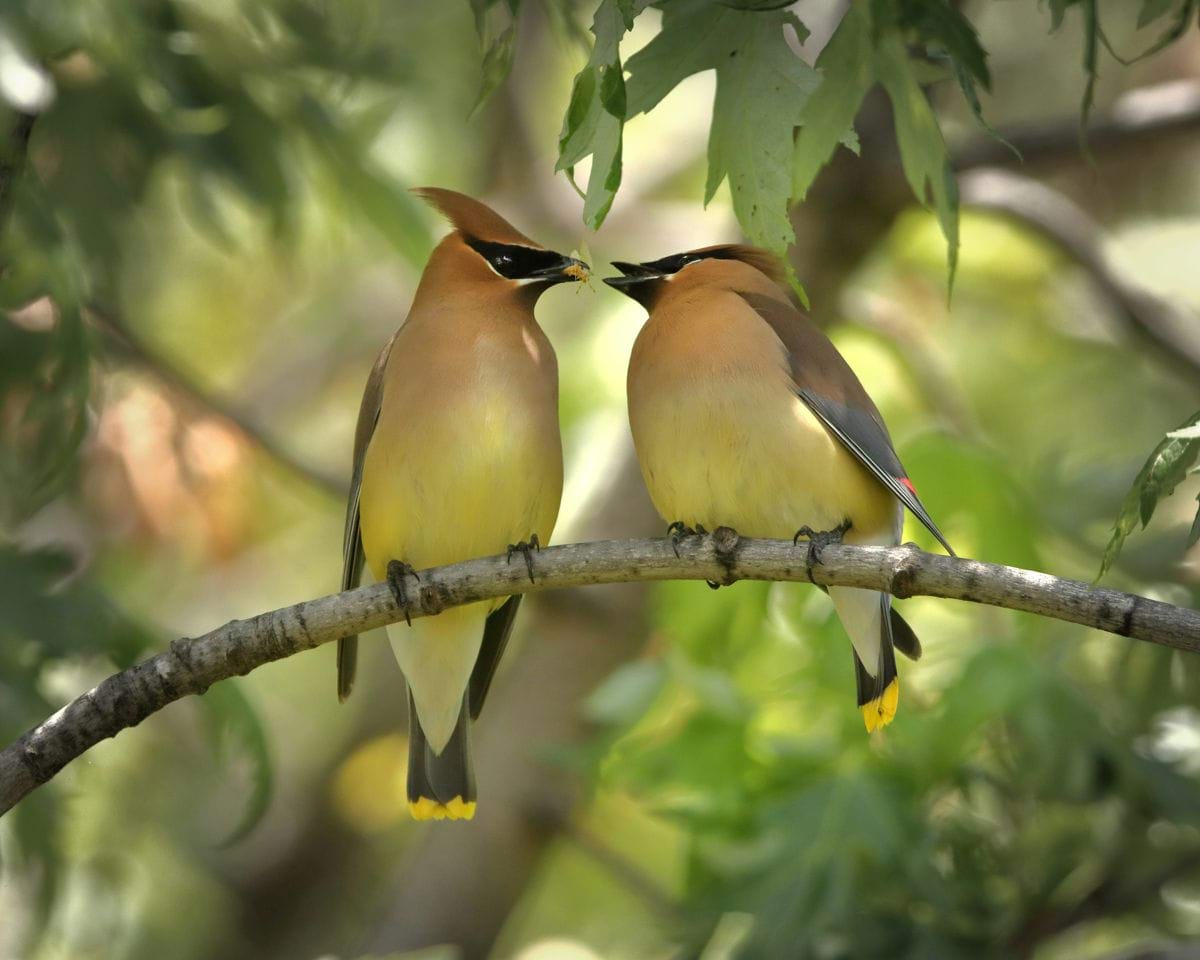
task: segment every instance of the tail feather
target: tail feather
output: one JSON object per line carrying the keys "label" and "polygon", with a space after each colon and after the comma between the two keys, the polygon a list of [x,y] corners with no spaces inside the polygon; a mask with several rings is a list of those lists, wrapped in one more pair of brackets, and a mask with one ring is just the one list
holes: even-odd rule
{"label": "tail feather", "polygon": [[358,637],[355,635],[339,639],[337,643],[337,689],[339,702],[345,702],[352,691],[354,685],[356,673],[358,642]]}
{"label": "tail feather", "polygon": [[895,629],[896,621],[900,621],[900,640],[905,647],[919,649],[915,636],[899,617],[892,617],[890,594],[860,589],[832,587],[829,591],[838,611],[839,616],[851,640],[854,654],[858,703],[866,728],[870,732],[891,722],[898,706],[899,688],[895,654],[896,644]]}
{"label": "tail feather", "polygon": [[903,619],[894,606],[889,604],[889,617],[894,647],[911,660],[916,661],[922,657],[922,647],[919,639],[908,623]]}
{"label": "tail feather", "polygon": [[420,723],[413,698],[409,697],[409,754],[407,795],[410,813],[416,820],[473,819],[476,806],[476,788],[471,759],[468,703],[466,697],[453,733],[440,754],[435,753],[429,744]]}
{"label": "tail feather", "polygon": [[890,723],[894,717],[898,706],[899,687],[894,650],[890,645],[881,645],[881,656],[874,675],[867,671],[855,651],[854,656],[857,691],[857,700],[867,731],[871,732]]}

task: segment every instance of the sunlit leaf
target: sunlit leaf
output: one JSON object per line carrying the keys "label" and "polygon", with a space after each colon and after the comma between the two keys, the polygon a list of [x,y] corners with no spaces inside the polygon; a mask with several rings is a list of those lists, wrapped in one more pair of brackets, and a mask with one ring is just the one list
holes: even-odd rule
{"label": "sunlit leaf", "polygon": [[555,170],[564,171],[573,179],[573,167],[587,156],[592,156],[591,170],[584,196],[584,222],[593,229],[597,229],[605,219],[621,182],[623,125],[627,115],[625,83],[618,45],[632,19],[645,4],[641,2],[623,7],[614,0],[602,0],[592,24],[594,46],[587,65],[575,76],[570,100],[559,137],[559,157]]}
{"label": "sunlit leaf", "polygon": [[897,141],[900,149],[902,166],[911,189],[919,202],[934,208],[947,242],[950,282],[952,286],[958,257],[958,191],[946,145],[929,101],[911,72],[907,52],[898,36],[881,36],[876,42],[874,59],[877,76],[892,102]]}
{"label": "sunlit leaf", "polygon": [[509,75],[514,58],[516,30],[515,24],[505,28],[485,51],[481,67],[481,78],[480,89],[471,112],[475,113],[483,106]]}
{"label": "sunlit leaf", "polygon": [[489,24],[489,15],[492,8],[498,5],[498,0],[471,0],[477,33],[483,47],[480,88],[471,112],[476,113],[503,83],[510,73],[515,53],[517,19],[519,12],[520,0],[507,0],[506,5],[509,17],[509,23],[493,36]]}
{"label": "sunlit leaf", "polygon": [[807,98],[819,83],[815,71],[794,54],[783,35],[783,21],[764,14],[740,14],[734,23],[742,32],[726,34],[726,46],[717,62],[717,90],[709,141],[705,202],[711,200],[722,181],[728,176],[733,205],[740,224],[752,241],[784,257],[795,236],[788,214],[791,191],[790,164],[793,152],[793,128],[800,123]]}
{"label": "sunlit leaf", "polygon": [[429,250],[429,235],[420,206],[406,189],[378,168],[370,159],[359,154],[353,142],[334,116],[313,98],[305,98],[297,112],[297,120],[330,175],[331,182],[340,188],[367,222],[371,223],[412,265],[423,265]]}
{"label": "sunlit leaf", "polygon": [[802,125],[796,138],[793,162],[792,198],[798,202],[803,200],[821,168],[829,161],[837,147],[852,137],[854,144],[853,122],[863,98],[875,81],[869,18],[863,5],[851,5],[818,59],[815,67],[821,76],[820,84],[809,98],[803,112]]}
{"label": "sunlit leaf", "polygon": [[[1140,524],[1144,528],[1148,525],[1159,502],[1171,494],[1200,457],[1200,411],[1164,437],[1152,452],[1137,476],[1121,507],[1112,536],[1105,550],[1098,577],[1102,577],[1116,560],[1127,537]],[[1197,525],[1193,523],[1191,534],[1197,534]]]}
{"label": "sunlit leaf", "polygon": [[710,133],[705,201],[710,200],[723,180],[728,177],[734,208],[743,229],[752,241],[784,257],[795,236],[788,215],[794,128],[800,123],[806,101],[820,81],[815,71],[791,51],[784,28],[796,30],[801,41],[808,34],[794,17],[776,8],[745,9],[693,0],[681,0],[666,7],[661,33],[629,60],[629,115],[652,109],[674,86],[695,72],[716,69],[717,90]]}

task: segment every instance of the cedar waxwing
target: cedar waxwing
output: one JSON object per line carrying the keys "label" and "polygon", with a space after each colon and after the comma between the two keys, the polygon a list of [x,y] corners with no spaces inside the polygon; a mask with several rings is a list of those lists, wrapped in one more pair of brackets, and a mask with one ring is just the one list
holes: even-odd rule
{"label": "cedar waxwing", "polygon": [[[560,504],[563,470],[557,403],[557,365],[554,350],[533,316],[536,300],[552,284],[586,278],[587,264],[539,246],[482,203],[448,189],[424,188],[414,191],[445,215],[455,229],[437,245],[425,267],[408,316],[382,351],[368,378],[358,419],[344,542],[343,590],[357,585],[364,559],[377,579],[387,579],[401,607],[406,606],[406,580],[416,570],[504,552],[522,551],[532,579],[531,549],[550,539]],[[409,689],[408,804],[415,819],[471,819],[477,802],[469,747],[469,724],[478,716],[509,635],[521,596],[450,609],[436,616],[387,627],[388,637]],[[338,695],[344,701],[354,682],[358,638],[351,636],[338,641]]]}
{"label": "cedar waxwing", "polygon": [[[781,265],[767,252],[746,246],[718,245],[641,264],[613,263],[626,275],[604,281],[642,304],[650,314],[632,349],[627,386],[630,422],[643,476],[657,510],[678,535],[726,525],[749,537],[810,539],[810,561],[818,562],[820,545],[844,538],[847,543],[893,545],[900,542],[904,509],[909,508],[947,549],[951,550],[921,503],[896,454],[880,414],[848,364],[825,335],[790,300],[782,285]],[[859,704],[868,732],[891,721],[899,701],[894,646],[916,660],[921,646],[910,628],[892,608],[888,593],[830,586],[829,593],[853,646]]]}

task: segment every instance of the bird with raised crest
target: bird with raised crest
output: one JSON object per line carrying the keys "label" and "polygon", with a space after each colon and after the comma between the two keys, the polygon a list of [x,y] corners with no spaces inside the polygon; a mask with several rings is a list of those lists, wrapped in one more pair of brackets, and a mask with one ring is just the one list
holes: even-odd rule
{"label": "bird with raised crest", "polygon": [[[454,229],[436,246],[425,267],[407,317],[380,354],[368,378],[358,418],[345,529],[342,589],[357,585],[365,562],[378,580],[387,580],[402,611],[419,582],[417,570],[499,553],[517,554],[534,577],[533,551],[549,540],[557,517],[563,482],[556,357],[533,312],[539,296],[552,285],[587,278],[587,264],[538,245],[481,202],[444,188],[422,188],[414,191],[444,214]],[[409,689],[408,805],[416,819],[472,819],[477,808],[469,730],[480,711],[511,631],[521,596],[455,607],[431,617],[390,625],[386,632]],[[338,641],[337,690],[342,701],[350,694],[356,673],[357,636]]]}
{"label": "bird with raised crest", "polygon": [[[842,355],[785,291],[781,264],[768,252],[743,245],[717,245],[642,263],[613,262],[623,275],[604,282],[644,305],[649,315],[633,346],[627,381],[629,415],[638,459],[651,497],[675,538],[725,525],[748,537],[808,539],[809,562],[819,562],[821,546],[844,539],[846,543],[897,545],[907,507],[949,551],[950,547],[922,504],[895,451],[879,411]],[[868,732],[890,723],[896,713],[899,694],[895,649],[918,658],[921,644],[883,592],[836,586],[827,588],[853,648],[858,703]]]}

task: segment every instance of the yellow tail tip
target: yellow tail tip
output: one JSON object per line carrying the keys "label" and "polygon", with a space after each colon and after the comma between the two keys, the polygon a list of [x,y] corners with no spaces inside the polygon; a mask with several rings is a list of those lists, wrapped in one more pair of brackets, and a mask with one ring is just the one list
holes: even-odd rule
{"label": "yellow tail tip", "polygon": [[880,696],[864,704],[860,708],[867,732],[872,732],[889,724],[893,720],[897,710],[899,694],[898,678],[894,678],[888,685]]}
{"label": "yellow tail tip", "polygon": [[434,799],[427,797],[421,797],[416,800],[410,800],[408,805],[412,819],[420,821],[449,819],[451,820],[472,820],[475,814],[476,806],[476,801],[465,801],[461,796],[457,796],[448,802],[443,804]]}

